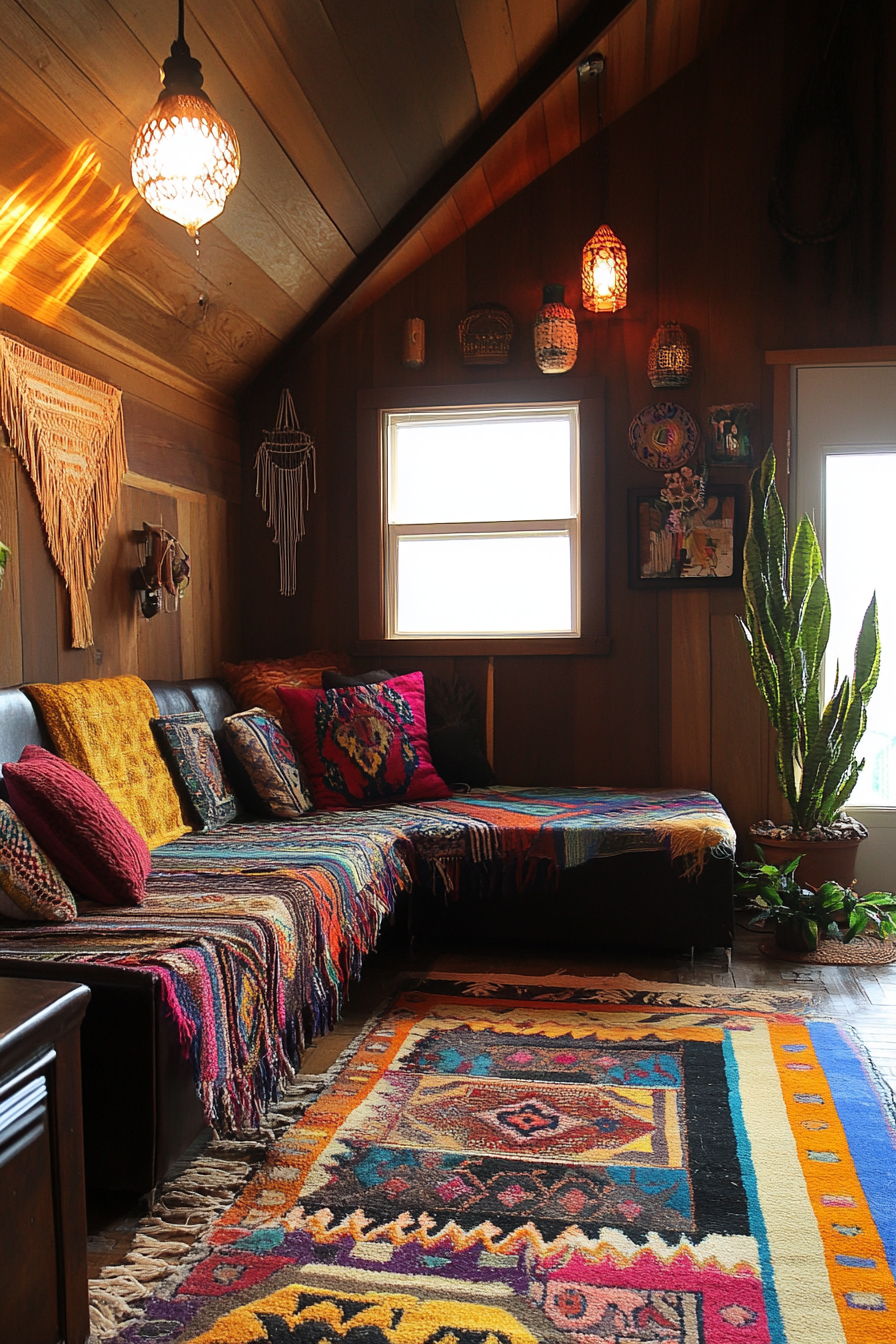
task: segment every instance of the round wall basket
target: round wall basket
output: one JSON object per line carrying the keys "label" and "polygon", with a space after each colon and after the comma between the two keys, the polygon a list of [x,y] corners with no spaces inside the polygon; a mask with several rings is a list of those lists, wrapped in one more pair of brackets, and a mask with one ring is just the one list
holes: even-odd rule
{"label": "round wall basket", "polygon": [[634,418],[629,429],[629,440],[633,455],[644,465],[657,471],[672,471],[678,469],[692,457],[700,443],[700,431],[694,419],[684,407],[672,402],[660,402],[644,407]]}

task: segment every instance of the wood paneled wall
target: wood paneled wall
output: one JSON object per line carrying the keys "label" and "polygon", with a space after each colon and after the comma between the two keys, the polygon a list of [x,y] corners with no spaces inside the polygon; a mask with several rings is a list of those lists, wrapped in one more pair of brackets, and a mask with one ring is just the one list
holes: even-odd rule
{"label": "wood paneled wall", "polygon": [[[579,318],[580,350],[576,375],[603,377],[606,386],[610,657],[495,658],[495,767],[503,782],[548,784],[687,785],[714,789],[742,831],[777,804],[769,786],[768,731],[737,621],[742,599],[736,590],[636,592],[628,585],[626,500],[629,487],[658,482],[627,450],[630,418],[649,401],[677,399],[708,428],[708,406],[749,400],[760,406],[762,445],[772,439],[773,395],[765,350],[896,342],[896,232],[891,226],[896,158],[893,137],[887,140],[883,200],[873,204],[867,81],[843,94],[856,118],[863,187],[851,227],[835,246],[782,252],[781,240],[768,223],[767,198],[783,123],[827,41],[837,5],[766,0],[705,54],[607,130],[564,160],[314,350],[288,352],[254,388],[244,418],[243,644],[246,655],[285,654],[324,645],[347,649],[357,637],[355,406],[357,390],[406,383],[495,382],[537,376],[529,334],[544,282],[564,281]],[[263,425],[272,423],[281,385],[292,387],[302,421],[318,445],[318,487],[299,554],[299,594],[291,600],[277,596],[277,556],[253,493],[251,463]],[[578,308],[580,249],[599,222],[604,198],[607,220],[629,247],[629,305],[615,316],[590,316]],[[490,301],[506,304],[518,323],[507,368],[472,371],[460,365],[456,325],[468,306]],[[646,376],[648,343],[660,319],[685,324],[695,344],[696,376],[681,393],[653,392]],[[884,57],[896,17],[887,12],[882,36],[862,25],[867,8],[853,13],[838,38],[845,70],[878,68],[884,92],[884,125],[896,124],[896,82]],[[401,323],[412,314],[426,319],[427,363],[418,373],[400,367]],[[745,469],[719,468],[715,479],[746,484]],[[445,673],[446,659],[423,663]]]}
{"label": "wood paneled wall", "polygon": [[[13,551],[0,598],[0,686],[131,673],[159,679],[215,675],[222,657],[232,656],[235,646],[239,496],[238,444],[234,418],[221,409],[220,396],[211,404],[186,396],[84,344],[0,305],[0,327],[75,367],[122,388],[129,469],[106,538],[91,597],[95,642],[90,649],[72,650],[68,595],[50,557],[33,488],[16,454],[8,447],[0,447],[0,537]],[[129,581],[138,559],[134,533],[146,522],[161,522],[180,539],[192,559],[191,584],[178,612],[144,620]]]}

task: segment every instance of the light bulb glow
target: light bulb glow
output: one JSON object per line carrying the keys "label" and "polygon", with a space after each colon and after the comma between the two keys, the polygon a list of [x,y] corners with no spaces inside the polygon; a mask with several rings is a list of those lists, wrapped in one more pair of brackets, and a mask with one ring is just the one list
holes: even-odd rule
{"label": "light bulb glow", "polygon": [[131,152],[131,169],[134,185],[153,210],[183,226],[191,236],[222,212],[227,197],[239,180],[240,152],[235,132],[225,119],[219,115],[206,97],[180,93],[163,95],[150,112],[136,133]]}
{"label": "light bulb glow", "polygon": [[595,312],[614,312],[624,307],[627,301],[627,255],[625,247],[607,225],[601,225],[583,249],[582,274],[582,299],[584,307]]}

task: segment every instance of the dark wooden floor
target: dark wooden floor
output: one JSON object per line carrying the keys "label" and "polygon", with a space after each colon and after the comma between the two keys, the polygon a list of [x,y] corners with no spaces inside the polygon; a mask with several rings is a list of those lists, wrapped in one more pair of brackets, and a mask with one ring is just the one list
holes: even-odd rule
{"label": "dark wooden floor", "polygon": [[[763,936],[739,928],[730,966],[725,952],[719,949],[688,958],[583,952],[581,947],[546,949],[459,947],[433,955],[414,954],[399,943],[388,943],[367,959],[361,981],[353,987],[341,1021],[334,1031],[311,1046],[303,1057],[302,1072],[316,1074],[330,1067],[406,972],[442,971],[519,975],[552,975],[562,972],[586,977],[623,973],[645,980],[744,988],[757,985],[807,989],[813,994],[812,1011],[848,1021],[864,1043],[880,1075],[896,1093],[896,966],[806,967],[765,957],[758,948]],[[104,1265],[121,1261],[129,1251],[137,1222],[146,1210],[132,1196],[92,1196],[88,1200],[89,1268],[92,1276]]]}

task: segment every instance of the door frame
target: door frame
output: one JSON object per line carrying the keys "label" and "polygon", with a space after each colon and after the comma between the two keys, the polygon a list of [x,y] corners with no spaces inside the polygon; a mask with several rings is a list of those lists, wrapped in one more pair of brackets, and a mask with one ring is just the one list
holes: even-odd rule
{"label": "door frame", "polygon": [[[896,365],[896,345],[881,346],[798,349],[766,351],[766,364],[773,366],[773,440],[776,458],[776,481],[789,523],[791,523],[789,494],[791,445],[795,426],[794,422],[796,374],[797,368],[815,365]],[[875,829],[896,829],[896,809],[860,808],[860,812],[875,813]],[[769,726],[770,744],[770,796],[778,796],[783,804],[774,771],[774,747],[773,730]]]}

